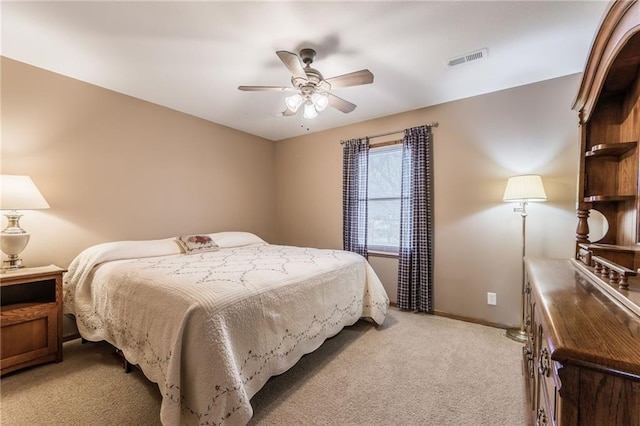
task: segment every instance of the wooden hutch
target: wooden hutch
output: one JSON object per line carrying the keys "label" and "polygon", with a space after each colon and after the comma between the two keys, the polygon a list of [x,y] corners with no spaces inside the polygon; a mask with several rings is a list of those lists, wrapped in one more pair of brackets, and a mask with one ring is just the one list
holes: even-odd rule
{"label": "wooden hutch", "polygon": [[[640,194],[639,190],[640,138],[640,0],[611,2],[594,39],[574,108],[579,114],[581,152],[578,185],[576,256],[570,260],[526,260],[527,282],[525,302],[526,325],[529,338],[523,350],[528,403],[528,420],[534,425],[640,426],[640,244]],[[600,212],[608,224],[608,229],[598,241],[589,241],[589,218],[593,211]]]}

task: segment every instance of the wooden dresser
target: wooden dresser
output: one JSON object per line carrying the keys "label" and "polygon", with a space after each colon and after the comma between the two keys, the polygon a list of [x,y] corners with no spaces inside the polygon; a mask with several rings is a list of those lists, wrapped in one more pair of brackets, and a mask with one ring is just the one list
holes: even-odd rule
{"label": "wooden dresser", "polygon": [[[527,284],[525,288],[525,322],[529,338],[523,350],[530,423],[535,425],[584,426],[640,426],[640,116],[640,1],[611,1],[595,36],[573,109],[577,111],[580,128],[580,163],[578,182],[576,245],[575,258],[564,260],[526,260]],[[597,226],[602,230],[601,235],[590,234]]]}
{"label": "wooden dresser", "polygon": [[[625,297],[631,292],[640,297],[640,283],[636,277],[630,280],[629,289],[621,292],[619,300],[611,293],[619,290],[592,273],[590,269],[574,260],[538,260],[526,259],[527,279],[525,314],[527,329],[530,337],[523,351],[530,423],[534,425],[627,426],[640,426],[640,306],[635,306]],[[630,307],[625,307],[625,298]]]}

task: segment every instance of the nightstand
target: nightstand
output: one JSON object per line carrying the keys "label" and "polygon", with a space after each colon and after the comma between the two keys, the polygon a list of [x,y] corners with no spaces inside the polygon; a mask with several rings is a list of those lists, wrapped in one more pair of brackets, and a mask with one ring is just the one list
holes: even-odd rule
{"label": "nightstand", "polygon": [[53,361],[58,362],[62,361],[62,276],[65,270],[54,265],[19,269],[0,273],[0,336],[1,340],[0,353],[0,375],[26,367]]}

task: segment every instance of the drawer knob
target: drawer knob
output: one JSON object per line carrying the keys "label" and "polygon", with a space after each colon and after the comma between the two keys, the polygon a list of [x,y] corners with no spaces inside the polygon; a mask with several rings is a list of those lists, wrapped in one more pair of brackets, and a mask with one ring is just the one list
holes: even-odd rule
{"label": "drawer knob", "polygon": [[546,426],[547,422],[546,415],[544,408],[539,408],[537,411],[536,426]]}
{"label": "drawer knob", "polygon": [[550,373],[550,366],[551,368],[550,362],[549,353],[546,348],[541,348],[539,355],[538,366],[538,370],[539,374],[548,377]]}

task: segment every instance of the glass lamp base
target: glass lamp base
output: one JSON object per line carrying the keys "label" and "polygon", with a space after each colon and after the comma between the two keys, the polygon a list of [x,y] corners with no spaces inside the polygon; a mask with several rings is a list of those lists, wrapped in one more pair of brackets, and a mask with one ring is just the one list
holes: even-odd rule
{"label": "glass lamp base", "polygon": [[9,259],[2,261],[2,270],[11,270],[23,268],[22,259],[18,256],[26,247],[30,238],[30,234],[22,229],[19,224],[20,214],[15,212],[5,214],[8,220],[7,226],[0,234],[0,250],[7,255]]}
{"label": "glass lamp base", "polygon": [[2,263],[2,270],[13,270],[17,269],[24,268],[24,265],[22,263],[22,259],[16,255],[14,259],[11,255],[6,261],[5,259]]}

